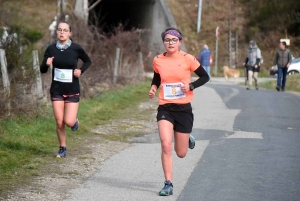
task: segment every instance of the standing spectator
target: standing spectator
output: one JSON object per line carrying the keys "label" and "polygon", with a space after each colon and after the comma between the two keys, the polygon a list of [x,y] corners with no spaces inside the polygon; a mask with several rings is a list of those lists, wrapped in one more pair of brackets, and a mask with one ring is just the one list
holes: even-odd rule
{"label": "standing spectator", "polygon": [[[177,28],[167,28],[161,35],[162,41],[166,50],[164,53],[156,56],[153,60],[153,66],[154,74],[149,93],[149,98],[154,98],[157,90],[160,86],[159,97],[159,103],[157,117],[158,130],[161,142],[161,158],[165,181],[165,185],[159,193],[160,196],[167,196],[173,194],[172,174],[173,170],[172,150],[172,140],[174,134],[174,145],[175,151],[178,157],[185,158],[188,148],[193,149],[195,145],[195,138],[190,134],[192,131],[194,116],[192,110],[191,102],[194,96],[193,90],[201,86],[209,81],[209,76],[199,63],[196,58],[189,54],[179,49],[182,42],[182,34]],[[196,81],[191,82],[191,72],[195,72],[199,77]]]}
{"label": "standing spectator", "polygon": [[203,47],[203,48],[199,54],[199,55],[198,59],[201,65],[205,70],[209,76],[210,77],[211,77],[210,72],[210,64],[211,52],[208,47],[206,43]]}
{"label": "standing spectator", "polygon": [[253,40],[252,39],[249,43],[248,53],[244,63],[242,64],[246,67],[247,71],[247,75],[248,85],[246,89],[249,90],[251,89],[252,85],[252,77],[254,77],[256,90],[258,90],[258,73],[260,70],[261,52],[259,48],[257,46],[255,41]]}
{"label": "standing spectator", "polygon": [[289,67],[292,60],[292,56],[290,51],[286,46],[286,42],[280,42],[279,44],[279,48],[276,52],[275,56],[274,63],[273,63],[276,68],[276,64],[278,68],[277,85],[276,87],[277,91],[285,91],[285,88],[287,71]]}
{"label": "standing spectator", "polygon": [[[51,65],[53,65],[52,74],[52,81],[50,91],[54,116],[56,120],[56,130],[59,143],[60,146],[58,151],[55,156],[61,158],[66,156],[66,133],[65,126],[71,127],[71,131],[76,131],[80,125],[77,117],[78,107],[79,107],[80,93],[79,77],[86,71],[91,64],[91,60],[82,47],[71,40],[72,30],[70,24],[66,22],[60,22],[56,30],[57,39],[56,43],[49,45],[44,54],[44,58],[40,67],[40,73],[46,73]],[[78,59],[83,61],[81,68],[77,68]]]}

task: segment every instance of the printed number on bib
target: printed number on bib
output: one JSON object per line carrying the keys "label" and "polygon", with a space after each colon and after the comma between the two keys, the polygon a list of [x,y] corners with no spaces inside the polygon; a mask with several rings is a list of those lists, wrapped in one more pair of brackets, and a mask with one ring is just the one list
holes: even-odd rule
{"label": "printed number on bib", "polygon": [[177,99],[186,97],[186,94],[184,92],[183,93],[181,89],[182,83],[180,82],[176,83],[173,83],[163,84],[164,94],[164,99]]}
{"label": "printed number on bib", "polygon": [[54,71],[54,80],[57,81],[67,83],[72,83],[73,77],[73,70],[71,69],[61,69],[55,68]]}

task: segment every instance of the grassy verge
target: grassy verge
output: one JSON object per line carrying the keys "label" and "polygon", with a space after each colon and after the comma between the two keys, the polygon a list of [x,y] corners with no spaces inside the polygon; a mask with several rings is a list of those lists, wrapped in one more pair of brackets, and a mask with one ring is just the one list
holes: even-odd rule
{"label": "grassy verge", "polygon": [[[300,75],[296,74],[296,75],[287,76],[287,80],[285,90],[288,91],[300,92]],[[270,81],[259,83],[260,87],[268,89],[275,90],[275,88],[277,84],[277,80],[272,80],[274,81]]]}
{"label": "grassy verge", "polygon": [[[40,169],[51,161],[53,161],[53,154],[57,151],[58,145],[55,129],[55,121],[52,114],[52,108],[47,108],[43,116],[34,119],[22,117],[9,120],[2,120],[0,123],[0,173],[0,198],[10,190],[14,189],[18,185],[25,185],[26,178],[39,174]],[[98,97],[88,100],[82,100],[80,103],[79,113],[80,123],[80,130],[72,132],[67,128],[68,144],[69,147],[80,147],[81,140],[96,135],[90,130],[98,125],[102,125],[113,119],[125,118],[135,113],[140,102],[148,99],[149,81],[135,85],[123,87],[116,90],[108,92]],[[107,134],[105,139],[121,141],[126,141],[127,136],[139,134],[130,133],[123,135],[119,135],[115,133]]]}

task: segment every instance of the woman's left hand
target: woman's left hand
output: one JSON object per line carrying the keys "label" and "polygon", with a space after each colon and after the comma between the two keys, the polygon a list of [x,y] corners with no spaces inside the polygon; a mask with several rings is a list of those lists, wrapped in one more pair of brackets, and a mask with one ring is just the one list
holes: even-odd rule
{"label": "woman's left hand", "polygon": [[183,85],[181,85],[181,91],[185,93],[186,93],[191,90],[190,89],[189,83],[183,82],[185,81],[182,81]]}
{"label": "woman's left hand", "polygon": [[78,78],[80,77],[82,72],[81,71],[80,69],[75,69],[74,72],[74,76]]}

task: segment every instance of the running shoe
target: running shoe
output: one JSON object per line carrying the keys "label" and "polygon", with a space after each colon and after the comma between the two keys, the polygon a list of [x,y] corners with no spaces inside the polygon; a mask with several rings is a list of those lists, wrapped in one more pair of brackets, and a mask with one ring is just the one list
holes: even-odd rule
{"label": "running shoe", "polygon": [[195,147],[195,139],[190,133],[189,142],[189,148],[192,149]]}
{"label": "running shoe", "polygon": [[173,186],[171,182],[172,181],[167,180],[169,181],[165,181],[165,185],[159,193],[160,196],[168,196],[173,194]]}
{"label": "running shoe", "polygon": [[58,152],[56,154],[56,158],[61,158],[66,156],[66,150],[67,152],[66,147],[60,147]]}
{"label": "running shoe", "polygon": [[71,129],[72,131],[76,131],[79,127],[79,122],[77,117],[76,116],[76,121],[74,126],[71,127]]}

